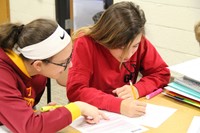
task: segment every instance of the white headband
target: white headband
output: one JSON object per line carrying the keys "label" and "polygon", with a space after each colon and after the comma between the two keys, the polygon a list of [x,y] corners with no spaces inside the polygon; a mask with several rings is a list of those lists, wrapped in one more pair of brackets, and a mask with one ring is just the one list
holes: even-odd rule
{"label": "white headband", "polygon": [[34,44],[31,45],[23,48],[22,49],[18,47],[18,49],[17,50],[25,57],[29,59],[46,59],[53,56],[54,55],[58,53],[63,49],[70,43],[71,39],[67,32],[62,28],[58,25],[57,29],[54,32],[54,33],[44,40],[38,43]]}

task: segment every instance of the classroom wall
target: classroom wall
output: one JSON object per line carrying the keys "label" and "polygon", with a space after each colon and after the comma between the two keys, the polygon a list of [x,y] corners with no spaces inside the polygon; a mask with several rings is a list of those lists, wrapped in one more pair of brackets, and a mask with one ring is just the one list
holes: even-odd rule
{"label": "classroom wall", "polygon": [[43,17],[44,18],[55,19],[55,0],[10,0],[10,14],[11,22],[16,22],[27,23],[35,19]]}
{"label": "classroom wall", "polygon": [[[146,35],[148,39],[152,42],[163,58],[168,64],[168,65],[172,65],[180,63],[184,61],[199,57],[200,55],[200,49],[198,44],[195,38],[193,30],[194,25],[200,18],[200,0],[162,0],[164,1],[158,0],[123,0],[125,1],[132,1],[140,5],[140,6],[145,12],[147,20],[146,27]],[[18,1],[14,0],[10,0],[10,12],[11,22],[20,22],[27,23],[36,18],[41,17],[50,18],[55,19],[55,0],[20,0]],[[114,3],[122,1],[122,0],[114,0]]]}
{"label": "classroom wall", "polygon": [[[146,34],[147,38],[151,41],[166,62],[170,65],[176,64],[188,60],[199,57],[200,55],[200,50],[199,45],[195,39],[194,30],[194,24],[198,21],[200,21],[200,0],[144,0],[123,0],[124,1],[132,1],[139,5],[144,10],[146,17],[147,21],[146,26]],[[114,3],[122,1],[122,0],[118,0],[114,0]]]}

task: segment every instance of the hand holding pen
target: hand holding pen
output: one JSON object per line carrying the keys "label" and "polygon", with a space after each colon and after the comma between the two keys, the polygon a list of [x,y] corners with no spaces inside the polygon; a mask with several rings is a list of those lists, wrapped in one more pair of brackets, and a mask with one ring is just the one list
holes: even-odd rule
{"label": "hand holding pen", "polygon": [[134,100],[130,98],[128,99],[126,99],[122,100],[120,108],[120,113],[126,116],[131,117],[136,117],[143,116],[146,112],[146,104],[147,103],[136,100]]}

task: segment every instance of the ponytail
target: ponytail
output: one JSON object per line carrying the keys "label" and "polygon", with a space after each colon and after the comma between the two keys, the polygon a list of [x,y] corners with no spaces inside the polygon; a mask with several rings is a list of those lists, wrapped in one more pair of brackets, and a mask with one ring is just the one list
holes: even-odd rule
{"label": "ponytail", "polygon": [[8,24],[0,25],[0,48],[7,49],[12,49],[17,42],[19,38],[20,34],[23,29],[24,25],[17,24],[13,24],[12,23]]}

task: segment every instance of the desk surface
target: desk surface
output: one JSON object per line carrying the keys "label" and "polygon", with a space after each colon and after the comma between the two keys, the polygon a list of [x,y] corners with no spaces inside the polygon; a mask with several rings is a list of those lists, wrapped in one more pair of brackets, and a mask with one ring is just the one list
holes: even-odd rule
{"label": "desk surface", "polygon": [[[180,102],[168,97],[163,95],[164,94],[159,94],[159,95],[149,100],[148,100],[144,98],[140,99],[140,100],[145,102],[154,104],[164,106],[175,108],[178,110],[171,116],[161,125],[157,128],[146,127],[150,129],[145,133],[166,133],[170,132],[181,133],[186,133],[192,121],[194,115],[195,116],[200,116],[200,109],[196,107],[194,107],[185,103]],[[73,127],[68,126],[59,132],[60,133],[69,133],[67,132],[74,133],[81,133],[75,129],[71,128]]]}

